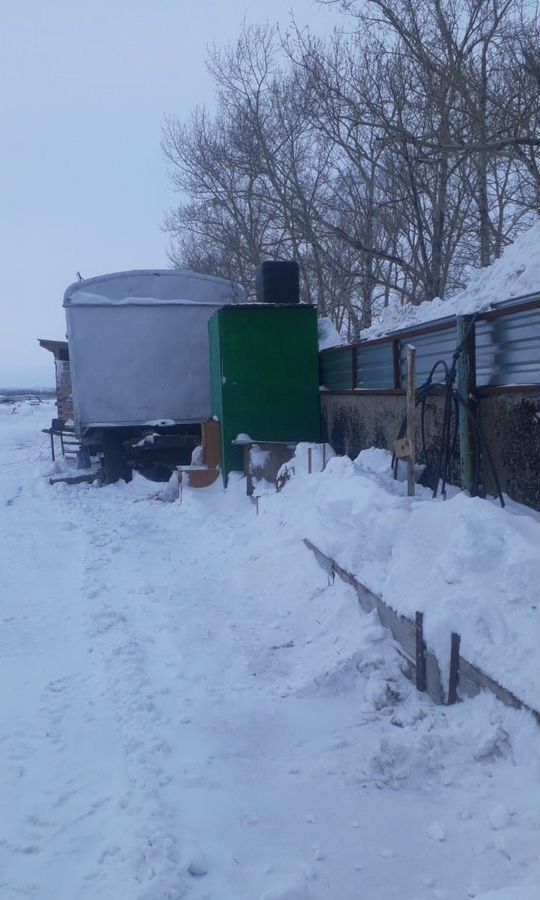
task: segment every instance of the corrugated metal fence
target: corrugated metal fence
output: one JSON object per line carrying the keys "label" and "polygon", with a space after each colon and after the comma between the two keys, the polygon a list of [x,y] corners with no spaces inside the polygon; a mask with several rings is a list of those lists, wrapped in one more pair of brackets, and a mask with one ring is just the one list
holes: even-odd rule
{"label": "corrugated metal fence", "polygon": [[[407,345],[412,343],[416,349],[417,385],[424,383],[433,365],[441,359],[450,365],[457,342],[455,316],[402,330],[379,339],[360,342],[320,352],[320,386],[334,392],[369,391],[376,393],[401,392],[405,385]],[[479,315],[474,326],[474,339],[476,363],[475,390],[481,394],[496,393],[513,389],[521,391],[540,387],[540,293],[504,302]]]}

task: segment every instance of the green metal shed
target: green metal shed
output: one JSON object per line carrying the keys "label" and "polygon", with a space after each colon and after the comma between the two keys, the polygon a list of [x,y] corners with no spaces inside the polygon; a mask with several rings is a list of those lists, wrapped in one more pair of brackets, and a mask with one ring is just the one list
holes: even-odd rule
{"label": "green metal shed", "polygon": [[225,486],[230,471],[243,471],[243,449],[231,443],[240,434],[247,434],[255,442],[281,442],[320,441],[320,411],[318,377],[317,317],[315,308],[309,305],[259,304],[222,307],[209,320],[209,340],[212,413],[220,420],[222,472]]}

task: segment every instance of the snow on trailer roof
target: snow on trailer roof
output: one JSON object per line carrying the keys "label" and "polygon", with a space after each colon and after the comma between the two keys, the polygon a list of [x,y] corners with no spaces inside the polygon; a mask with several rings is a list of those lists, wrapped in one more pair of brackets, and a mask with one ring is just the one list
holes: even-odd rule
{"label": "snow on trailer roof", "polygon": [[245,291],[239,284],[225,279],[184,270],[153,270],[134,270],[107,274],[75,282],[68,287],[64,294],[64,306],[107,306],[136,305],[141,306],[206,304],[217,305],[242,302],[245,298]]}

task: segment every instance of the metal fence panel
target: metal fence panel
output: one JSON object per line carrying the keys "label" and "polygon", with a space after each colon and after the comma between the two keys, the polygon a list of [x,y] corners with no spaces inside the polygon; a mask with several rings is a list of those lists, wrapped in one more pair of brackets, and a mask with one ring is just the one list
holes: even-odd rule
{"label": "metal fence panel", "polygon": [[[358,343],[353,347],[320,354],[321,384],[330,390],[351,390],[354,386],[361,390],[386,390],[394,387],[393,355],[393,341],[398,343],[400,384],[405,386],[407,345],[412,344],[416,349],[416,382],[418,386],[424,384],[434,364],[442,360],[450,367],[457,342],[456,319],[444,321],[444,326],[434,322],[434,330],[409,335],[407,331],[390,335],[383,341]],[[510,305],[503,315],[479,317],[476,323],[476,384],[478,388],[529,385],[540,385],[540,306],[512,310]],[[442,368],[435,373],[435,381],[442,381],[444,374]],[[356,373],[352,371],[353,353],[356,353]]]}
{"label": "metal fence panel", "polygon": [[502,385],[513,385],[536,384],[540,382],[540,308],[521,311],[491,319],[478,321],[476,325],[476,382],[478,387]]}
{"label": "metal fence panel", "polygon": [[322,353],[320,356],[320,384],[330,390],[349,390],[353,388],[352,373],[352,349]]}
{"label": "metal fence panel", "polygon": [[356,363],[357,373],[357,387],[363,389],[392,389],[394,385],[393,358],[393,346],[391,341],[372,345],[367,344],[358,346]]}
{"label": "metal fence panel", "polygon": [[[454,324],[446,329],[413,336],[408,340],[399,341],[400,377],[402,386],[406,385],[407,363],[407,348],[409,344],[416,348],[416,386],[422,385],[426,380],[432,368],[438,360],[444,360],[449,367],[452,361],[452,357],[456,347],[456,328]],[[434,375],[435,381],[442,380],[444,371],[440,367]]]}

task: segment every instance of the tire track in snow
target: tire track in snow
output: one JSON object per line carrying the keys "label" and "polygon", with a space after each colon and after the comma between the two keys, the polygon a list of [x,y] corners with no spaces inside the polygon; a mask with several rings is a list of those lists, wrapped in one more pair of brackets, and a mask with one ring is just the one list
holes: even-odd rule
{"label": "tire track in snow", "polygon": [[[23,896],[49,900],[72,896],[73,884],[77,884],[77,898],[107,897],[101,893],[103,868],[100,864],[101,848],[109,830],[110,784],[105,773],[88,764],[92,743],[109,737],[96,710],[100,679],[88,664],[82,633],[80,589],[83,572],[83,543],[77,524],[77,513],[38,479],[30,479],[17,470],[9,475],[19,486],[9,510],[3,540],[4,559],[10,561],[3,573],[2,618],[10,624],[2,654],[3,713],[2,748],[10,761],[3,771],[3,794],[6,828],[0,843],[2,897]],[[64,895],[63,884],[71,885]]]}

